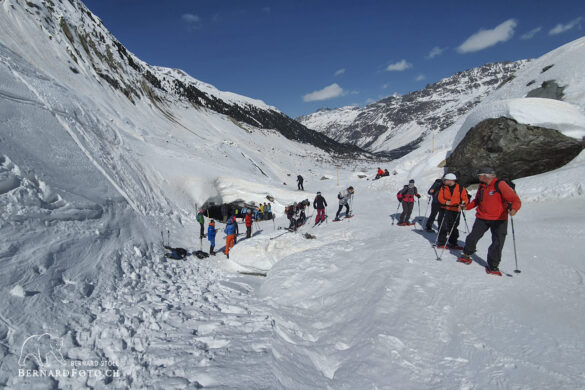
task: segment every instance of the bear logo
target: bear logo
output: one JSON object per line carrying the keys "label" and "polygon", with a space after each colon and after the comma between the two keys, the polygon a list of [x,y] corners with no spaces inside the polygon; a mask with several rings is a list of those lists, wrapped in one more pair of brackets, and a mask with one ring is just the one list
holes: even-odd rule
{"label": "bear logo", "polygon": [[63,344],[63,339],[54,337],[47,333],[39,335],[33,335],[27,338],[23,343],[20,356],[18,363],[21,366],[25,366],[27,359],[33,359],[37,364],[39,368],[45,368],[48,364],[49,355],[52,354],[56,361],[63,365],[65,362],[61,352],[61,348]]}

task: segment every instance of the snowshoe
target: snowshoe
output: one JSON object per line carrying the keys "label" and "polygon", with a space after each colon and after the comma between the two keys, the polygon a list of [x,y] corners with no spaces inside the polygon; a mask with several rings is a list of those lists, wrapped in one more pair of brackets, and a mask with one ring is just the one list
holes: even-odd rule
{"label": "snowshoe", "polygon": [[339,218],[335,218],[331,221],[336,222],[340,221],[340,219]]}
{"label": "snowshoe", "polygon": [[447,245],[437,245],[436,248],[441,249],[449,249],[449,246]]}
{"label": "snowshoe", "polygon": [[462,254],[457,260],[457,262],[460,262],[466,264],[471,264],[472,262],[472,260],[470,256],[465,254]]}
{"label": "snowshoe", "polygon": [[486,266],[485,269],[487,274],[497,275],[498,276],[502,276],[501,270],[500,272],[499,269],[492,269],[488,266]]}

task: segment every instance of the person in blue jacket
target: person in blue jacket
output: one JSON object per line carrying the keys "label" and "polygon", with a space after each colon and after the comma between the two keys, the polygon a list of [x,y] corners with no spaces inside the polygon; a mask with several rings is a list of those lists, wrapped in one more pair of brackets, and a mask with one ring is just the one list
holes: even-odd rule
{"label": "person in blue jacket", "polygon": [[228,259],[229,259],[229,252],[230,248],[233,248],[236,233],[236,229],[234,225],[234,222],[232,218],[229,218],[227,222],[226,229],[225,227],[224,232],[226,235],[226,241],[225,252],[224,252]]}
{"label": "person in blue jacket", "polygon": [[209,224],[208,230],[208,234],[207,236],[210,243],[210,253],[211,255],[215,255],[214,249],[215,245],[215,238],[217,230],[215,227],[215,221],[211,220]]}

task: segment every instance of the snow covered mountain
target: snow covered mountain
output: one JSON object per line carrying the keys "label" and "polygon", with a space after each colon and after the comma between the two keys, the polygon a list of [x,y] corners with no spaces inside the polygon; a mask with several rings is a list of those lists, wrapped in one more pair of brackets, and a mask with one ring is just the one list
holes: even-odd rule
{"label": "snow covered mountain", "polygon": [[[370,182],[378,162],[334,158],[313,145],[296,142],[253,121],[273,111],[262,103],[217,91],[174,70],[149,67],[117,46],[97,20],[76,0],[4,0],[0,1],[0,263],[0,388],[18,389],[197,388],[247,389],[380,388],[388,389],[579,388],[584,383],[585,347],[574,340],[585,340],[583,238],[585,153],[558,170],[517,180],[516,189],[524,203],[515,218],[515,238],[508,237],[501,266],[505,277],[487,276],[483,269],[490,237],[483,237],[471,265],[456,264],[454,254],[445,251],[440,262],[431,245],[436,236],[395,225],[394,193],[412,177],[422,193],[444,170],[438,167],[469,128],[485,118],[504,113],[523,123],[543,123],[578,138],[583,135],[585,38],[572,42],[541,58],[436,137],[433,151],[429,137],[414,151],[386,166],[397,174]],[[267,202],[269,195],[276,220],[255,222],[251,239],[239,238],[228,259],[221,254],[201,260],[190,254],[183,262],[165,258],[162,243],[190,251],[209,248],[207,239],[200,240],[194,212],[203,205],[235,202]],[[320,190],[329,202],[326,223],[313,228],[306,223],[296,235],[278,228],[289,225],[283,211],[287,204],[314,196]],[[351,184],[356,190],[353,218],[331,223],[337,208],[336,193]],[[523,99],[526,94],[555,79],[564,102]],[[217,222],[216,251],[224,249],[223,223]],[[297,191],[293,182],[298,173],[304,174],[306,192]],[[220,110],[241,108],[239,119]],[[427,199],[423,198],[416,216],[424,217]],[[105,59],[100,57],[84,37],[88,34]],[[152,83],[136,67],[152,72]],[[184,94],[171,88],[186,85]],[[473,212],[464,221],[474,224]]]}
{"label": "snow covered mountain", "polygon": [[296,119],[309,128],[319,131],[340,142],[355,144],[369,151],[382,153],[395,158],[404,155],[418,146],[425,136],[444,130],[482,101],[487,96],[511,80],[530,62],[528,60],[509,63],[493,63],[458,73],[431,85],[427,85],[425,89],[417,91],[401,96],[392,96],[362,108],[354,106],[343,107],[338,109],[324,109],[311,114]]}

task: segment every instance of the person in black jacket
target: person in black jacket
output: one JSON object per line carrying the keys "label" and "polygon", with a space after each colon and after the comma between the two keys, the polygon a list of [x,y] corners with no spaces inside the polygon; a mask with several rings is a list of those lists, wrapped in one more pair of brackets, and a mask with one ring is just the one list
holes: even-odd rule
{"label": "person in black jacket", "polygon": [[325,199],[321,194],[321,192],[317,192],[317,194],[315,198],[313,203],[313,207],[317,210],[317,215],[315,221],[315,225],[325,220],[325,208],[327,205],[327,203]]}
{"label": "person in black jacket", "polygon": [[304,180],[302,176],[300,175],[298,175],[297,178],[298,186],[298,190],[300,190],[304,191],[303,182]]}
{"label": "person in black jacket", "polygon": [[426,222],[426,232],[435,232],[432,228],[435,219],[438,214],[437,222],[440,227],[440,225],[444,214],[444,210],[442,209],[438,200],[438,194],[440,189],[443,184],[443,179],[439,178],[440,179],[436,179],[432,186],[428,189],[428,194],[432,196],[431,212]]}

